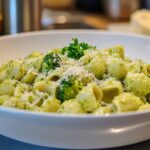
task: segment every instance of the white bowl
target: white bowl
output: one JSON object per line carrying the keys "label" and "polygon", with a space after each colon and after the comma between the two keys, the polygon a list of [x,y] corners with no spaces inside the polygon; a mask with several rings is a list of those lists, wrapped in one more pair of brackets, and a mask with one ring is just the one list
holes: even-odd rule
{"label": "white bowl", "polygon": [[[43,113],[31,112],[20,110],[8,108],[0,107],[0,134],[4,135],[11,138],[21,141],[33,144],[45,146],[61,148],[80,149],[106,148],[127,145],[150,139],[150,111],[138,112],[134,112],[121,114],[117,114],[105,116],[81,115],[64,115],[48,113],[49,114]],[[84,30],[86,31],[78,30],[67,30],[61,31],[49,31],[21,34],[14,36],[8,36],[0,38],[0,63],[4,62],[7,60],[19,57],[25,56],[33,51],[38,51],[45,52],[53,48],[65,46],[73,37],[77,37],[82,41],[88,42],[95,45],[99,48],[110,47],[115,45],[120,44],[124,45],[126,49],[126,55],[132,58],[140,58],[148,62],[150,62],[149,58],[150,54],[150,38],[133,35],[123,35],[120,33],[94,31]]]}

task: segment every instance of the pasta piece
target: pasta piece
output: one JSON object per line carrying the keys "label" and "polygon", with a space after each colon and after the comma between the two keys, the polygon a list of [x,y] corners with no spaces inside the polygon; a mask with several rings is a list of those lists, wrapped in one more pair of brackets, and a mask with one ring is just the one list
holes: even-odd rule
{"label": "pasta piece", "polygon": [[85,87],[83,87],[83,88],[78,94],[75,99],[78,101],[86,112],[91,112],[95,111],[98,107],[103,95],[102,92],[101,88],[95,83],[91,83],[89,84]]}
{"label": "pasta piece", "polygon": [[46,93],[36,91],[35,93],[31,92],[27,92],[22,95],[20,99],[22,101],[25,103],[26,109],[31,110],[32,110],[36,107],[34,106],[40,107],[41,107],[41,106],[43,102],[44,101],[50,96]]}
{"label": "pasta piece", "polygon": [[29,106],[28,110],[38,112],[42,112],[42,108],[39,106],[35,106],[37,105],[30,107]]}
{"label": "pasta piece", "polygon": [[22,78],[21,82],[29,84],[32,84],[37,76],[38,75],[36,71],[32,70],[29,70],[26,75]]}
{"label": "pasta piece", "polygon": [[92,59],[98,56],[100,56],[100,51],[96,50],[91,50],[93,51],[89,51],[85,52],[84,56],[80,58],[79,62],[80,62],[84,65],[88,64]]}
{"label": "pasta piece", "polygon": [[123,92],[123,88],[121,82],[113,79],[111,78],[109,79],[108,79],[102,82],[101,85],[102,90],[103,94],[102,102],[103,101],[107,103],[111,103],[114,97],[117,96]]}
{"label": "pasta piece", "polygon": [[0,72],[0,82],[1,82],[7,78],[7,70],[6,69]]}
{"label": "pasta piece", "polygon": [[34,90],[37,90],[42,92],[46,92],[47,90],[47,79],[45,75],[41,74],[39,75],[38,76],[35,80],[33,86]]}
{"label": "pasta piece", "polygon": [[107,64],[106,67],[107,65],[107,70],[108,74],[109,74],[113,77],[115,77],[120,80],[124,79],[125,75],[126,77],[127,71],[127,67],[125,63],[122,59],[118,58],[110,57],[108,60]]}
{"label": "pasta piece", "polygon": [[8,63],[2,64],[0,67],[0,72],[7,68],[9,61]]}
{"label": "pasta piece", "polygon": [[24,66],[26,69],[27,70],[34,69],[38,71],[40,71],[42,66],[43,60],[43,56],[41,56],[39,57],[32,58],[26,59],[24,61]]}
{"label": "pasta piece", "polygon": [[38,95],[37,97],[33,92],[26,92],[22,95],[21,96],[21,100],[27,103],[29,102],[31,104],[35,103],[36,99],[39,99]]}
{"label": "pasta piece", "polygon": [[103,50],[102,49],[102,54],[106,56],[104,57],[113,56],[118,57],[124,60],[125,59],[124,52],[124,47],[120,45],[117,46],[116,46]]}
{"label": "pasta piece", "polygon": [[50,95],[54,96],[55,97],[57,86],[58,86],[58,82],[53,81],[49,81],[45,84],[47,84],[46,92]]}
{"label": "pasta piece", "polygon": [[8,107],[15,107],[21,109],[25,109],[26,107],[25,102],[21,100],[17,97],[6,95],[2,95],[4,96],[0,96],[0,105]]}
{"label": "pasta piece", "polygon": [[95,77],[99,79],[102,78],[104,73],[106,69],[105,64],[103,57],[101,57],[99,51],[97,50],[93,50],[91,51],[89,53],[89,51],[85,53],[86,54],[82,57],[81,57],[80,61],[84,66],[84,68],[95,75]]}
{"label": "pasta piece", "polygon": [[86,66],[85,64],[85,69],[86,69],[90,72],[94,74],[96,78],[101,79],[103,78],[104,73],[106,69],[105,64],[103,58],[101,58],[98,56],[97,56],[91,60]]}
{"label": "pasta piece", "polygon": [[15,108],[17,105],[17,100],[18,102],[17,98],[13,97],[10,97],[10,98],[4,101],[2,105],[2,106]]}
{"label": "pasta piece", "polygon": [[57,99],[53,97],[49,97],[48,99],[44,100],[42,106],[41,104],[42,110],[42,111],[47,112],[57,112],[60,106],[60,101]]}
{"label": "pasta piece", "polygon": [[113,103],[116,109],[116,111],[120,113],[121,112],[135,111],[139,109],[138,108],[142,105],[143,105],[143,103],[140,98],[130,93],[123,93],[118,96],[114,98]]}
{"label": "pasta piece", "polygon": [[144,64],[145,63],[140,60],[137,60],[130,63],[127,63],[128,72],[137,73],[144,73],[146,76],[148,73],[147,66],[148,65]]}
{"label": "pasta piece", "polygon": [[8,95],[4,95],[0,96],[0,105],[1,105],[6,101],[8,101],[11,97]]}
{"label": "pasta piece", "polygon": [[148,102],[147,104],[141,105],[138,110],[141,111],[146,110],[150,110],[150,104]]}
{"label": "pasta piece", "polygon": [[3,64],[0,68],[0,82],[1,82],[7,78],[8,78],[7,73],[7,67],[9,63],[9,62],[5,64]]}
{"label": "pasta piece", "polygon": [[39,57],[43,55],[41,53],[37,51],[38,52],[34,52],[27,56],[26,59]]}
{"label": "pasta piece", "polygon": [[79,103],[79,102],[73,99],[69,99],[71,100],[68,100],[64,102],[63,102],[58,111],[60,113],[65,113],[74,114],[78,114],[85,113],[85,112]]}
{"label": "pasta piece", "polygon": [[32,87],[24,83],[20,83],[18,84],[17,84],[16,88],[15,86],[14,95],[16,97],[21,97],[23,94],[32,90]]}
{"label": "pasta piece", "polygon": [[96,110],[94,113],[96,115],[110,114],[112,113],[112,108],[109,106],[101,106],[97,109]]}
{"label": "pasta piece", "polygon": [[128,74],[125,79],[125,83],[124,81],[127,91],[132,92],[138,95],[148,95],[150,92],[150,78],[143,73],[133,73],[135,74],[131,73],[128,73]]}
{"label": "pasta piece", "polygon": [[51,70],[48,72],[47,81],[56,81],[60,78],[62,74],[65,70],[66,69],[62,67],[58,67],[54,70]]}
{"label": "pasta piece", "polygon": [[26,72],[26,70],[22,64],[22,61],[17,60],[15,61],[10,61],[10,62],[7,67],[7,74],[9,79],[12,79],[21,80],[21,79],[24,75]]}
{"label": "pasta piece", "polygon": [[15,97],[16,101],[16,108],[21,109],[27,109],[27,103],[24,101],[20,100],[20,98],[16,97]]}
{"label": "pasta piece", "polygon": [[17,83],[15,80],[9,80],[11,79],[7,80],[4,80],[0,85],[0,96],[5,95],[13,95],[14,93],[15,88]]}
{"label": "pasta piece", "polygon": [[46,92],[47,88],[47,84],[46,81],[42,80],[44,81],[41,81],[34,83],[33,89],[36,90],[43,92]]}

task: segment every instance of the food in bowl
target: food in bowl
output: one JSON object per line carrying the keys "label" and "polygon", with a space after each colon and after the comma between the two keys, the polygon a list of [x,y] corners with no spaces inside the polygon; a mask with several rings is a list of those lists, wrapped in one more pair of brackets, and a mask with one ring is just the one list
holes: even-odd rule
{"label": "food in bowl", "polygon": [[132,60],[126,57],[124,53],[124,46],[116,46],[105,49],[99,50],[95,47],[84,42],[80,42],[75,37],[70,44],[63,48],[55,49],[51,50],[45,54],[39,52],[35,52],[24,58],[13,60],[11,60],[0,67],[0,105],[3,106],[16,108],[33,111],[46,112],[53,112],[73,114],[85,114],[85,113],[98,115],[118,113],[133,111],[138,111],[150,109],[150,64],[145,63],[141,60]]}

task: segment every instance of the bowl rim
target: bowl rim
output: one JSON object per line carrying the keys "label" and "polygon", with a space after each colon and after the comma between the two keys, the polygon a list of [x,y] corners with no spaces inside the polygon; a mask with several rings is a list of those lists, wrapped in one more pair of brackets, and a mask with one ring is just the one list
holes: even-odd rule
{"label": "bowl rim", "polygon": [[[111,118],[116,118],[133,116],[150,114],[150,110],[136,111],[119,113],[111,114],[100,115],[90,114],[68,114],[64,113],[60,114],[61,113],[57,113],[47,112],[49,113],[44,112],[40,112],[25,110],[21,109],[13,108],[8,107],[0,106],[0,112],[17,115],[25,115],[37,117],[49,117],[70,118],[74,118],[78,119],[82,118],[86,119],[93,118],[93,119],[106,118],[110,119]],[[0,37],[0,41],[17,38],[21,38],[30,36],[44,35],[63,34],[94,34],[99,35],[97,34],[114,35],[127,37],[138,38],[149,40],[150,40],[150,37],[146,35],[141,35],[133,33],[127,33],[110,31],[101,30],[93,29],[71,29],[73,30],[67,29],[59,30],[50,30],[38,31],[19,33],[11,35],[5,35]]]}
{"label": "bowl rim", "polygon": [[59,29],[57,30],[45,30],[39,31],[25,32],[9,35],[4,35],[0,37],[0,41],[3,40],[17,38],[32,36],[43,35],[48,35],[52,34],[50,35],[57,34],[87,34],[91,33],[89,34],[94,34],[98,35],[99,34],[112,35],[123,36],[127,37],[142,38],[142,39],[144,38],[150,40],[150,36],[146,35],[143,35],[135,33],[127,33],[116,31],[118,32],[114,31],[99,30],[97,29]]}

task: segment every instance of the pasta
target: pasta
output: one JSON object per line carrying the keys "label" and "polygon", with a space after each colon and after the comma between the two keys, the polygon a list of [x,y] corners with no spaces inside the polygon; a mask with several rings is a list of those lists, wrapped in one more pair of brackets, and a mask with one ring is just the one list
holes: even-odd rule
{"label": "pasta", "polygon": [[135,74],[131,73],[128,73],[126,77],[124,82],[127,90],[128,91],[138,95],[144,95],[144,96],[149,94],[150,92],[150,78],[143,73],[133,73]]}
{"label": "pasta", "polygon": [[102,100],[107,103],[112,103],[112,99],[113,100],[115,96],[117,96],[123,92],[123,87],[120,81],[115,80],[114,78],[109,78],[111,79],[107,79],[103,81],[102,80],[101,86],[103,95]]}
{"label": "pasta", "polygon": [[110,57],[107,62],[107,70],[108,74],[109,74],[113,77],[115,77],[120,80],[124,79],[125,75],[126,77],[127,72],[127,68],[125,63],[122,59],[118,58]]}
{"label": "pasta", "polygon": [[73,100],[75,99],[70,99],[70,100],[63,102],[58,111],[60,113],[74,113],[78,114],[79,113],[80,114],[85,113],[84,110],[78,102],[79,101]]}
{"label": "pasta", "polygon": [[38,52],[34,52],[25,58],[22,58],[10,61],[0,66],[0,107],[10,107],[32,111],[52,113],[57,112],[57,113],[78,114],[86,114],[101,115],[119,113],[134,111],[150,110],[150,64],[145,63],[141,60],[133,60],[125,56],[124,46],[119,46],[121,45],[99,50],[94,46],[92,46],[84,42],[80,42],[75,37],[72,42],[64,48],[54,49],[44,54]]}
{"label": "pasta", "polygon": [[87,112],[91,112],[95,111],[98,107],[99,106],[99,102],[100,102],[102,98],[102,93],[103,95],[101,88],[97,85],[93,83],[91,84],[89,84],[80,91],[75,98],[81,105],[84,109]]}
{"label": "pasta", "polygon": [[113,103],[116,108],[117,111],[120,112],[124,112],[137,110],[143,103],[141,99],[138,97],[130,93],[123,93],[114,98]]}

